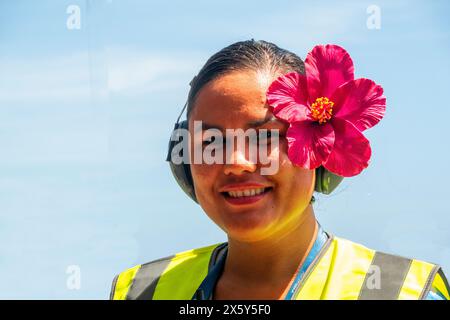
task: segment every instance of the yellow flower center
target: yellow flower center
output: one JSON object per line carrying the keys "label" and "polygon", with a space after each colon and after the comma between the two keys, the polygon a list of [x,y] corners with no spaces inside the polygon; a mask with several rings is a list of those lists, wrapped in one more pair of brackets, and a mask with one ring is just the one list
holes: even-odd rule
{"label": "yellow flower center", "polygon": [[315,101],[311,106],[311,113],[313,118],[319,122],[319,124],[325,123],[332,117],[333,107],[334,103],[326,97],[320,97],[315,100]]}

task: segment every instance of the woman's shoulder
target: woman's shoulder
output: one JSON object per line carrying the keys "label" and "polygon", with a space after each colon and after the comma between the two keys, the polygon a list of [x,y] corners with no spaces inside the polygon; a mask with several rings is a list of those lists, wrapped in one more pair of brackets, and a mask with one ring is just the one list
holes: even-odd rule
{"label": "woman's shoulder", "polygon": [[126,299],[130,298],[130,287],[136,287],[141,288],[155,286],[163,274],[169,274],[171,278],[176,278],[182,275],[187,269],[196,271],[201,274],[206,272],[212,259],[211,258],[219,248],[226,243],[217,243],[210,245],[182,251],[171,255],[133,266],[121,272],[114,277],[110,295],[110,299]]}
{"label": "woman's shoulder", "polygon": [[441,299],[446,300],[450,300],[450,288],[442,267],[438,264],[420,259],[392,253],[375,250],[364,245],[353,241],[338,237],[332,236],[333,251],[339,251],[342,260],[357,260],[361,264],[364,260],[367,268],[367,275],[376,279],[378,277],[380,282],[391,283],[400,279],[403,281],[402,288],[407,300],[407,293],[413,290],[407,290],[408,287],[415,288],[420,286],[424,288],[421,299],[436,300]]}
{"label": "woman's shoulder", "polygon": [[352,254],[355,255],[361,254],[361,256],[365,256],[372,260],[372,262],[389,262],[398,263],[402,261],[409,266],[414,263],[422,265],[426,265],[430,267],[440,267],[438,264],[420,259],[386,251],[382,251],[372,248],[360,243],[337,236],[331,235],[331,241],[335,246],[335,250],[347,251]]}

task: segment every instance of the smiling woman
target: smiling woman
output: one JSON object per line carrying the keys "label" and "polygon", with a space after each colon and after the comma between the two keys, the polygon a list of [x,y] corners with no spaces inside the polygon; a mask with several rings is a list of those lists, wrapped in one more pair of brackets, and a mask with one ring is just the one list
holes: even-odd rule
{"label": "smiling woman", "polygon": [[[331,193],[344,177],[356,175],[367,167],[371,152],[369,141],[360,133],[381,121],[386,107],[382,88],[369,79],[353,79],[353,64],[348,54],[339,46],[318,46],[308,55],[305,64],[299,57],[268,42],[251,40],[232,44],[211,57],[192,82],[187,104],[187,120],[176,123],[176,129],[185,128],[192,136],[213,128],[221,132],[229,130],[275,130],[280,134],[259,142],[258,148],[277,142],[275,147],[265,149],[269,158],[277,164],[277,171],[263,175],[264,163],[252,160],[249,146],[233,148],[223,163],[197,163],[189,153],[188,163],[170,163],[176,179],[183,189],[228,236],[227,242],[186,251],[125,270],[114,279],[111,295],[112,299],[403,299],[449,299],[449,287],[441,268],[434,264],[375,251],[353,242],[336,237],[324,231],[316,220],[313,207],[313,192]],[[191,150],[204,147],[204,140],[190,139]],[[174,144],[170,143],[168,160],[172,160]],[[195,121],[208,124],[195,131]],[[231,141],[224,139],[228,148]]]}

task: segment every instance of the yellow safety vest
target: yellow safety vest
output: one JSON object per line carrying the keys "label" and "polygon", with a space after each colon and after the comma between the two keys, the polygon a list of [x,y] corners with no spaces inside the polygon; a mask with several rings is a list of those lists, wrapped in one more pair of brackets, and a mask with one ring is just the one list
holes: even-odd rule
{"label": "yellow safety vest", "polygon": [[[338,300],[409,299],[424,299],[431,289],[431,285],[438,288],[440,292],[450,299],[448,287],[440,266],[422,261],[388,254],[372,250],[362,245],[340,238],[331,235],[305,273],[293,296],[295,300],[305,299],[309,300],[328,299]],[[110,298],[115,300],[138,299],[169,300],[190,300],[220,255],[227,243],[221,243],[209,246],[182,252],[172,256],[160,259],[128,269],[116,276],[113,282]]]}

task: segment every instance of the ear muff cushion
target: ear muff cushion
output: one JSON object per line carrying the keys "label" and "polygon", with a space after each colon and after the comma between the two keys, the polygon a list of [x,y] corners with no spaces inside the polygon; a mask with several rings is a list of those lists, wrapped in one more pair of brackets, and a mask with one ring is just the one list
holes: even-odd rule
{"label": "ear muff cushion", "polygon": [[341,176],[336,175],[331,172],[327,170],[322,166],[321,166],[316,169],[316,174],[315,191],[325,194],[330,194],[340,183],[343,179],[343,177]]}
{"label": "ear muff cushion", "polygon": [[189,166],[188,164],[184,164],[178,165],[172,163],[174,162],[170,162],[170,167],[173,174],[177,182],[182,189],[190,198],[196,202],[197,202],[192,178]]}
{"label": "ear muff cushion", "polygon": [[172,138],[175,130],[180,129],[188,129],[188,124],[187,119],[176,124],[171,136],[169,143],[168,152],[166,160],[168,161],[173,175],[175,179],[178,184],[187,195],[193,200],[197,203],[197,200],[195,195],[194,186],[189,164],[177,164],[173,163],[171,158],[172,150],[174,146],[177,141],[173,141]]}

